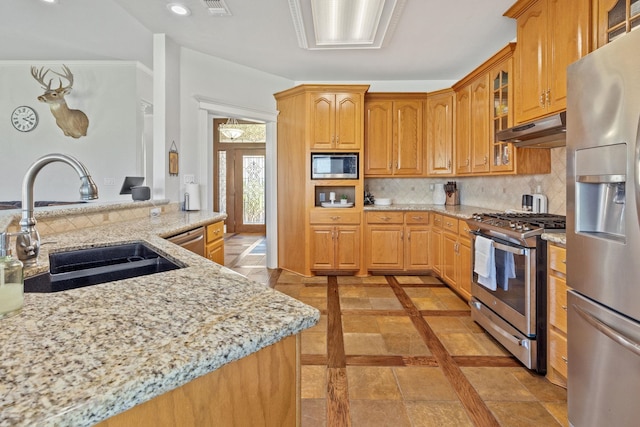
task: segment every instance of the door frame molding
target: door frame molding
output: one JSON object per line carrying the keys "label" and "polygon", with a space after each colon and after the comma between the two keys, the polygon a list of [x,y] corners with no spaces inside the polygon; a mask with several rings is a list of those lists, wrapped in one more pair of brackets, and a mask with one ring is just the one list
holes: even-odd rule
{"label": "door frame molding", "polygon": [[206,183],[206,193],[207,207],[208,211],[213,211],[213,176],[214,170],[213,147],[213,118],[224,117],[234,117],[238,119],[265,121],[266,127],[266,245],[267,267],[275,269],[278,265],[277,252],[277,122],[278,112],[260,110],[247,107],[234,105],[218,100],[206,97],[195,96],[198,106],[198,141],[197,146],[198,158],[199,182]]}

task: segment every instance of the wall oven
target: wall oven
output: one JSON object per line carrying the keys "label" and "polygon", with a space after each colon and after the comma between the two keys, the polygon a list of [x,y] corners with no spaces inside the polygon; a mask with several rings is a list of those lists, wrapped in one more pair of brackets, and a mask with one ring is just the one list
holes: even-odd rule
{"label": "wall oven", "polygon": [[473,271],[471,310],[472,318],[528,368],[542,374],[546,371],[546,243],[539,236],[546,231],[564,231],[565,223],[564,217],[546,214],[476,214],[468,222],[472,235],[473,267],[477,254],[477,242],[480,237],[490,240],[494,256],[496,281],[494,286],[488,286],[480,283],[478,273]]}

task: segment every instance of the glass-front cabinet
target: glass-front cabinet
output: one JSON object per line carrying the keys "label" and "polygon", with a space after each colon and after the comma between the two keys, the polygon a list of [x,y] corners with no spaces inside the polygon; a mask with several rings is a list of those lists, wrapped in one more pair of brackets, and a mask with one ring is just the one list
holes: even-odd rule
{"label": "glass-front cabinet", "polygon": [[597,18],[598,22],[598,48],[618,38],[631,31],[640,27],[640,0],[598,0]]}
{"label": "glass-front cabinet", "polygon": [[509,58],[493,67],[490,74],[491,80],[492,96],[491,98],[492,106],[491,114],[492,120],[491,133],[490,137],[492,142],[491,159],[491,172],[514,171],[513,147],[511,143],[504,142],[496,140],[496,134],[500,131],[508,128],[513,125],[513,115],[512,111],[513,99],[512,81],[513,77],[513,60],[510,56]]}

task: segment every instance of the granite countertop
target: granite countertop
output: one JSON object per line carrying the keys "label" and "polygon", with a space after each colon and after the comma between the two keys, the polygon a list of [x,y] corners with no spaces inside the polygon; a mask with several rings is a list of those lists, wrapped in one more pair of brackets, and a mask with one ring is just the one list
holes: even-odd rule
{"label": "granite countertop", "polygon": [[464,205],[446,205],[424,204],[393,204],[388,206],[372,205],[368,205],[364,206],[364,211],[429,211],[448,215],[463,219],[470,219],[474,213],[483,212],[493,212],[494,210],[474,206]]}
{"label": "granite countertop", "polygon": [[320,319],[318,310],[166,241],[163,237],[224,219],[224,214],[201,212],[174,212],[151,218],[140,219],[44,237],[38,266],[24,269],[27,276],[47,270],[48,252],[59,250],[126,242],[141,241],[187,266],[177,270],[50,294],[26,294],[22,312],[17,316],[0,320],[0,426],[89,426],[180,386],[200,376],[314,325]]}
{"label": "granite countertop", "polygon": [[566,245],[566,233],[543,233],[541,237],[544,240],[550,241],[550,242],[559,244]]}

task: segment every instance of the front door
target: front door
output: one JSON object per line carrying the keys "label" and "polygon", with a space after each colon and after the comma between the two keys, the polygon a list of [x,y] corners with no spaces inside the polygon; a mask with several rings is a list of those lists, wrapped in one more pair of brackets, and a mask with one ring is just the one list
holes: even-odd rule
{"label": "front door", "polygon": [[217,119],[214,122],[214,147],[216,155],[216,175],[214,179],[217,192],[214,198],[214,211],[227,213],[226,227],[228,233],[266,233],[265,180],[265,125],[258,123],[238,123],[234,126],[244,131],[241,135],[232,139],[225,136],[219,129],[219,124],[226,121]]}

